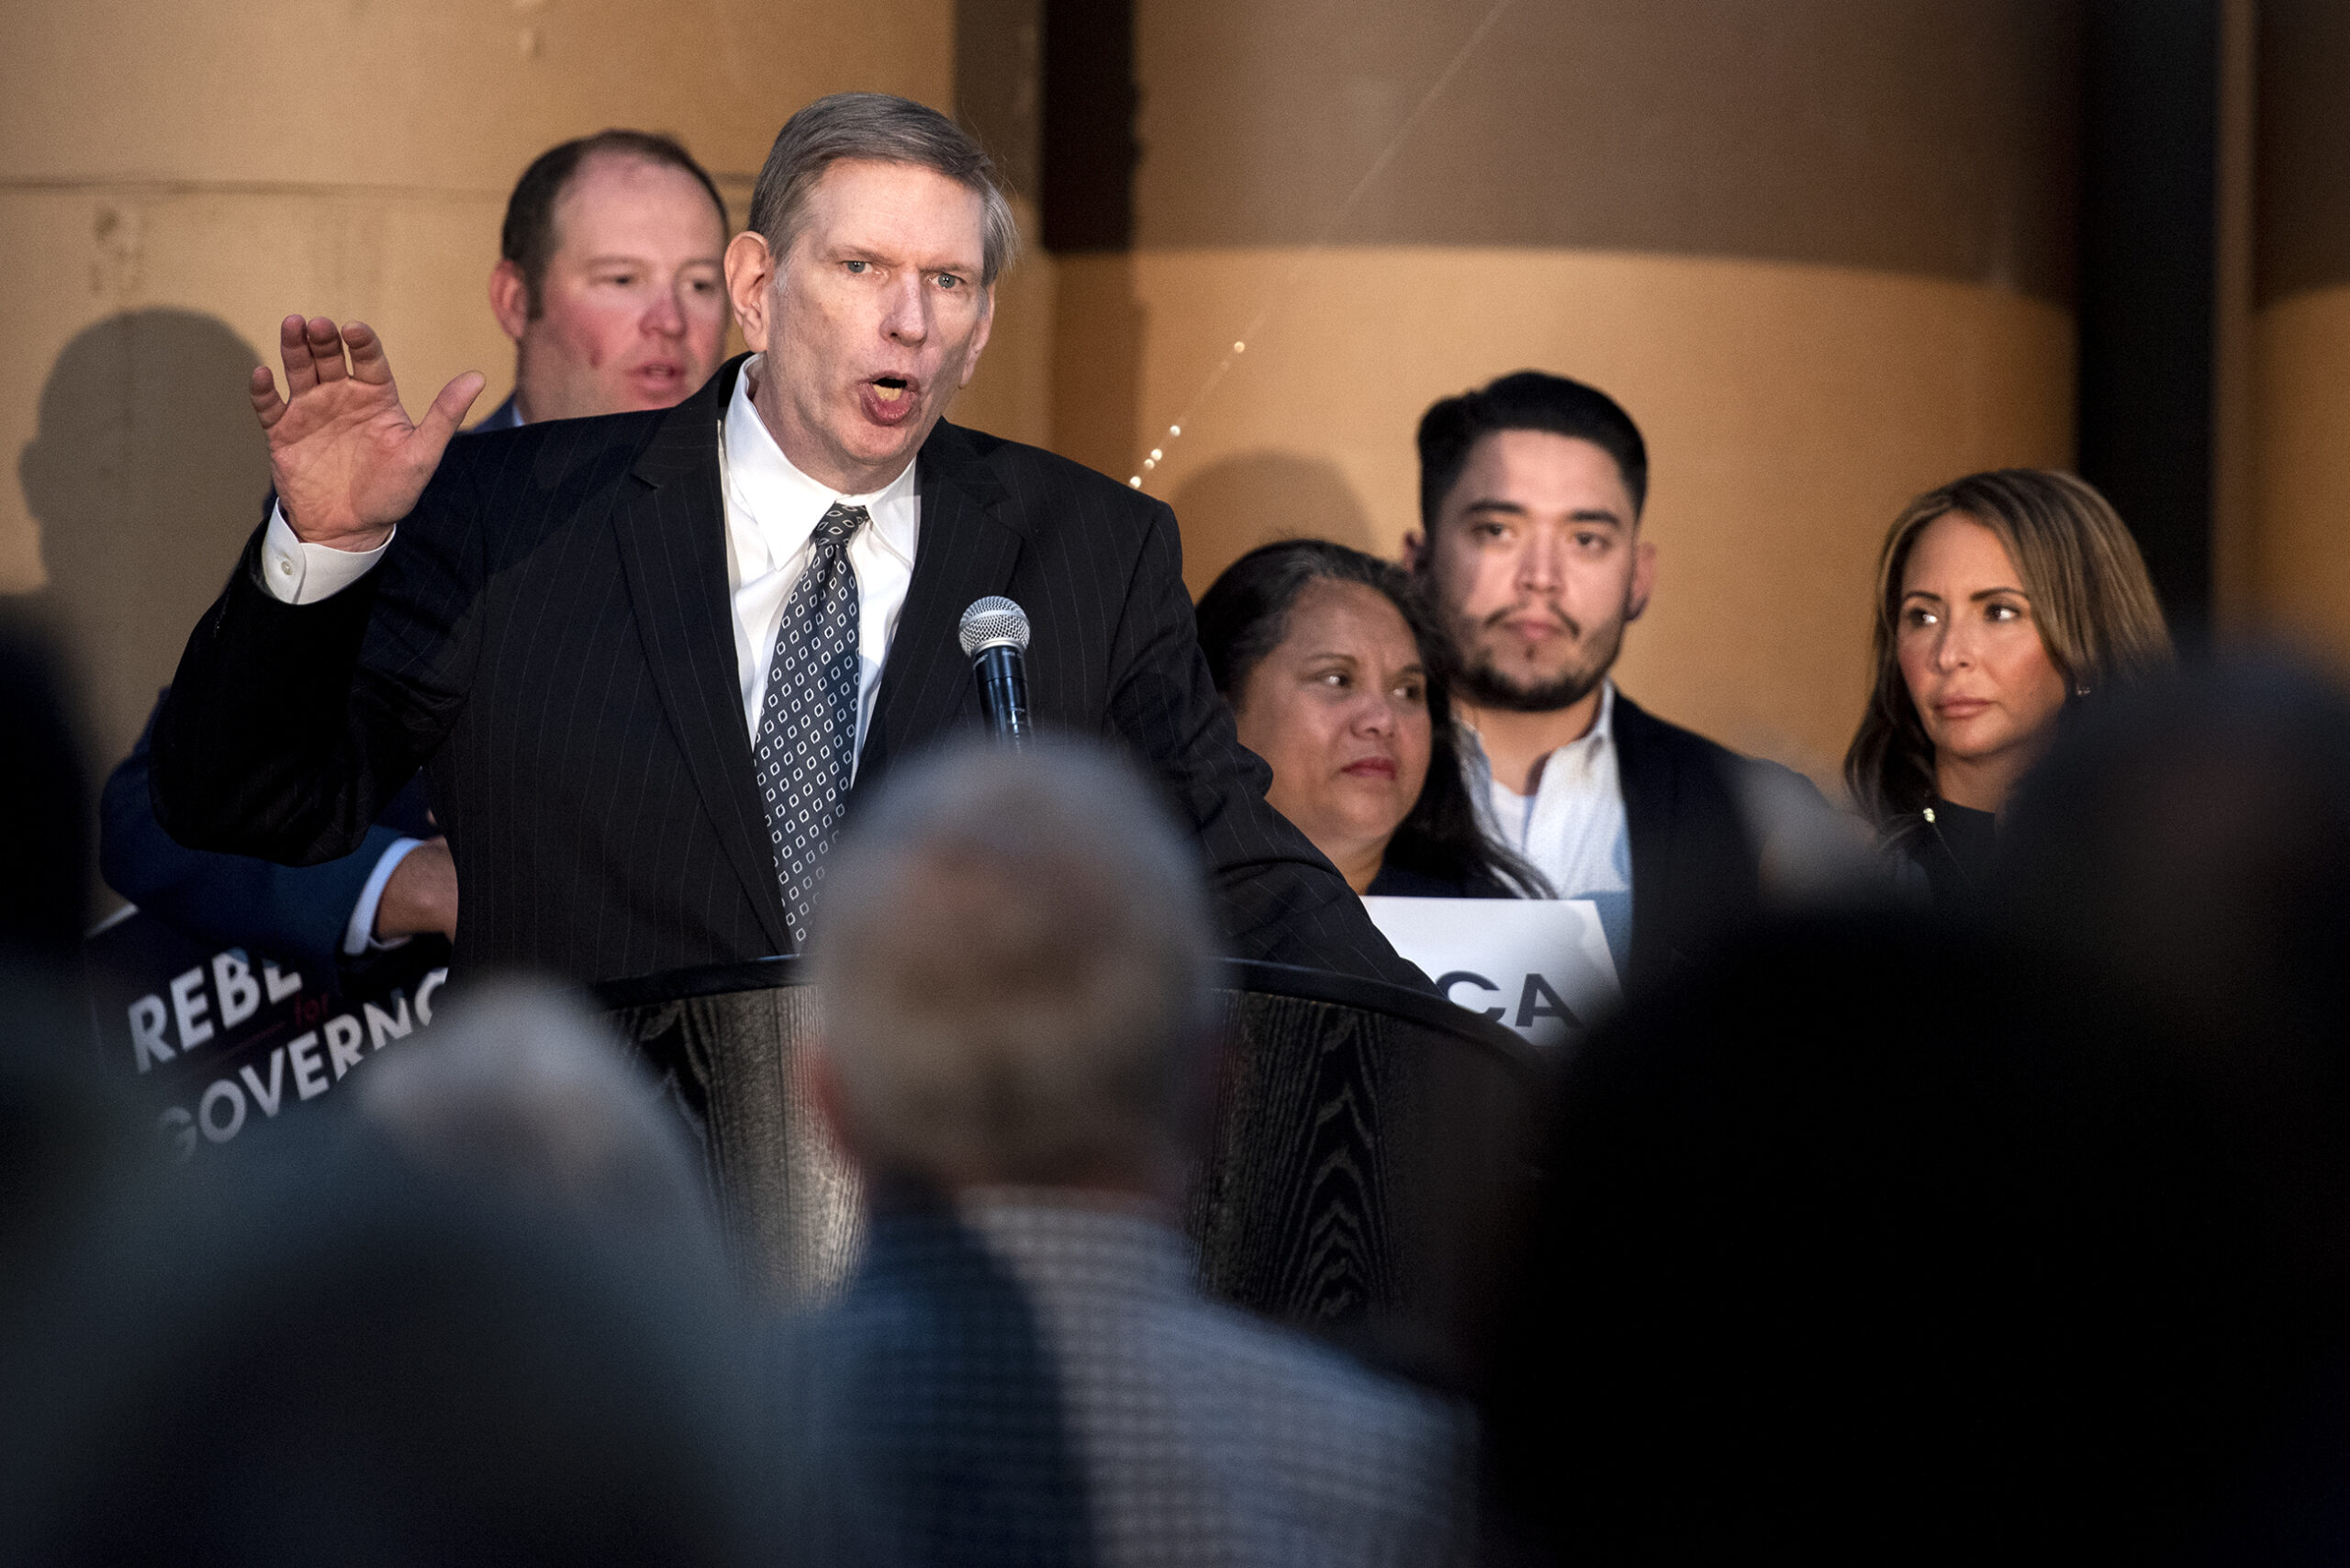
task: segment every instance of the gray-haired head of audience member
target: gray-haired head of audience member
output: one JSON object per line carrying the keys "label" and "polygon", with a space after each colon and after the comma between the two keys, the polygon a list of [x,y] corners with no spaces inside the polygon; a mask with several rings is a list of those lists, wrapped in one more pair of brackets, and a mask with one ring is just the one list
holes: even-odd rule
{"label": "gray-haired head of audience member", "polygon": [[979,195],[984,207],[981,286],[990,287],[1017,256],[1020,232],[992,160],[979,141],[946,115],[910,99],[877,93],[841,93],[816,100],[792,115],[779,130],[755,184],[748,216],[748,229],[763,237],[775,256],[787,255],[814,185],[832,164],[847,159],[912,164],[946,176]]}
{"label": "gray-haired head of audience member", "polygon": [[433,1031],[370,1064],[361,1090],[361,1110],[411,1162],[446,1178],[492,1186],[513,1199],[550,1207],[628,1236],[716,1243],[710,1198],[677,1120],[661,1103],[658,1088],[576,999],[546,984],[504,979],[486,983],[453,1000]]}
{"label": "gray-haired head of audience member", "polygon": [[1159,802],[1128,767],[1092,747],[1056,742],[1017,751],[981,744],[951,748],[892,780],[835,852],[811,948],[823,997],[825,1040],[814,1061],[817,1092],[850,1153],[877,1180],[900,1178],[946,1189],[995,1184],[1099,1188],[1171,1198],[1203,1124],[1210,921],[1202,868]]}

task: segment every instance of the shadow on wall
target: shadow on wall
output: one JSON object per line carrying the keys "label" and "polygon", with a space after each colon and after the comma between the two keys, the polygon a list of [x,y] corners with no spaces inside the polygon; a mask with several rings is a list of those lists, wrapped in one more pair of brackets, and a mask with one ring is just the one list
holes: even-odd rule
{"label": "shadow on wall", "polygon": [[20,454],[17,469],[28,510],[39,525],[47,587],[17,602],[50,623],[64,644],[86,695],[93,766],[98,776],[128,751],[200,613],[213,599],[258,521],[270,481],[266,447],[243,390],[260,354],[225,324],[208,314],[149,308],[108,317],[74,336],[51,367],[39,399],[38,431]]}
{"label": "shadow on wall", "polygon": [[1376,554],[1380,553],[1368,512],[1340,471],[1329,461],[1275,452],[1246,454],[1218,461],[1188,478],[1169,499],[1181,528],[1187,583],[1196,599],[1234,559],[1259,545],[1278,540],[1307,537],[1329,540]]}

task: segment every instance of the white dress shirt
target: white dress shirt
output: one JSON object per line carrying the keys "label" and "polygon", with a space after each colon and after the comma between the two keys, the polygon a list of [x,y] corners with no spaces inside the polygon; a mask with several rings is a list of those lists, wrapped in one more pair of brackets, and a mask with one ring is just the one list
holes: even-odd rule
{"label": "white dress shirt", "polygon": [[1603,681],[1598,714],[1588,734],[1550,753],[1539,766],[1534,794],[1521,796],[1494,779],[1487,758],[1472,728],[1462,725],[1463,764],[1470,793],[1485,832],[1540,870],[1561,899],[1628,893],[1632,886],[1628,829],[1612,733],[1613,681]]}
{"label": "white dress shirt", "polygon": [[[920,506],[913,462],[878,492],[848,496],[828,489],[796,468],[779,449],[751,400],[764,355],[754,355],[744,366],[716,436],[724,503],[733,627],[748,738],[755,745],[766,685],[789,592],[807,566],[811,532],[834,503],[865,507],[871,520],[853,534],[846,551],[858,580],[860,686],[855,744],[859,751],[869,726],[887,655],[909,590],[920,527]],[[298,540],[280,508],[274,509],[262,545],[263,580],[274,598],[296,606],[319,602],[358,581],[381,560],[392,539],[370,551],[352,552]],[[420,842],[403,838],[380,859],[348,924],[343,950],[353,955],[394,943],[372,941],[382,890],[398,861]]]}
{"label": "white dress shirt", "polygon": [[871,520],[852,535],[846,549],[858,586],[860,686],[856,738],[860,750],[869,726],[886,658],[910,587],[920,528],[920,504],[912,462],[886,486],[867,495],[845,495],[828,488],[797,469],[782,453],[751,400],[763,354],[745,363],[725,414],[720,446],[729,553],[729,582],[739,676],[749,737],[755,746],[767,681],[788,596],[808,565],[812,530],[834,503],[866,508]]}

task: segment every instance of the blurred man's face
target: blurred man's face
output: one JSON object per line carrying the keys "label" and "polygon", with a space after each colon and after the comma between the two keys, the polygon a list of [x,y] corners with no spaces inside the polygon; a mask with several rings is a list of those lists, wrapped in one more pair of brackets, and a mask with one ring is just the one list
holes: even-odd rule
{"label": "blurred man's face", "polygon": [[556,201],[554,215],[556,246],[534,303],[518,268],[503,261],[492,279],[492,301],[501,325],[518,344],[517,400],[523,418],[532,421],[669,407],[699,388],[714,373],[723,351],[727,315],[723,274],[724,220],[698,180],[682,169],[621,152],[601,152],[585,159]]}
{"label": "blurred man's face", "polygon": [[1459,695],[1471,705],[1522,711],[1549,711],[1572,706],[1592,691],[1617,658],[1625,625],[1643,612],[1654,573],[1652,548],[1639,540],[1632,499],[1614,458],[1595,443],[1546,431],[1505,430],[1480,439],[1440,509],[1430,538],[1406,542],[1412,566],[1425,577],[1460,661]]}
{"label": "blurred man's face", "polygon": [[918,165],[856,159],[836,162],[818,179],[781,265],[759,234],[741,234],[729,248],[726,282],[748,343],[766,352],[754,400],[788,458],[816,481],[848,495],[881,488],[902,470],[975,368],[991,327],[991,291],[981,286],[985,207],[979,192]]}

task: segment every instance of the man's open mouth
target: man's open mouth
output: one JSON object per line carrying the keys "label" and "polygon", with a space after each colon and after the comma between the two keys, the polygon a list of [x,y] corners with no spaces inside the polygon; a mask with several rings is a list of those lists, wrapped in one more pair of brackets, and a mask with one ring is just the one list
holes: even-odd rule
{"label": "man's open mouth", "polygon": [[883,375],[872,378],[864,384],[860,398],[864,417],[874,424],[888,428],[898,427],[912,420],[920,409],[919,385],[907,376]]}

